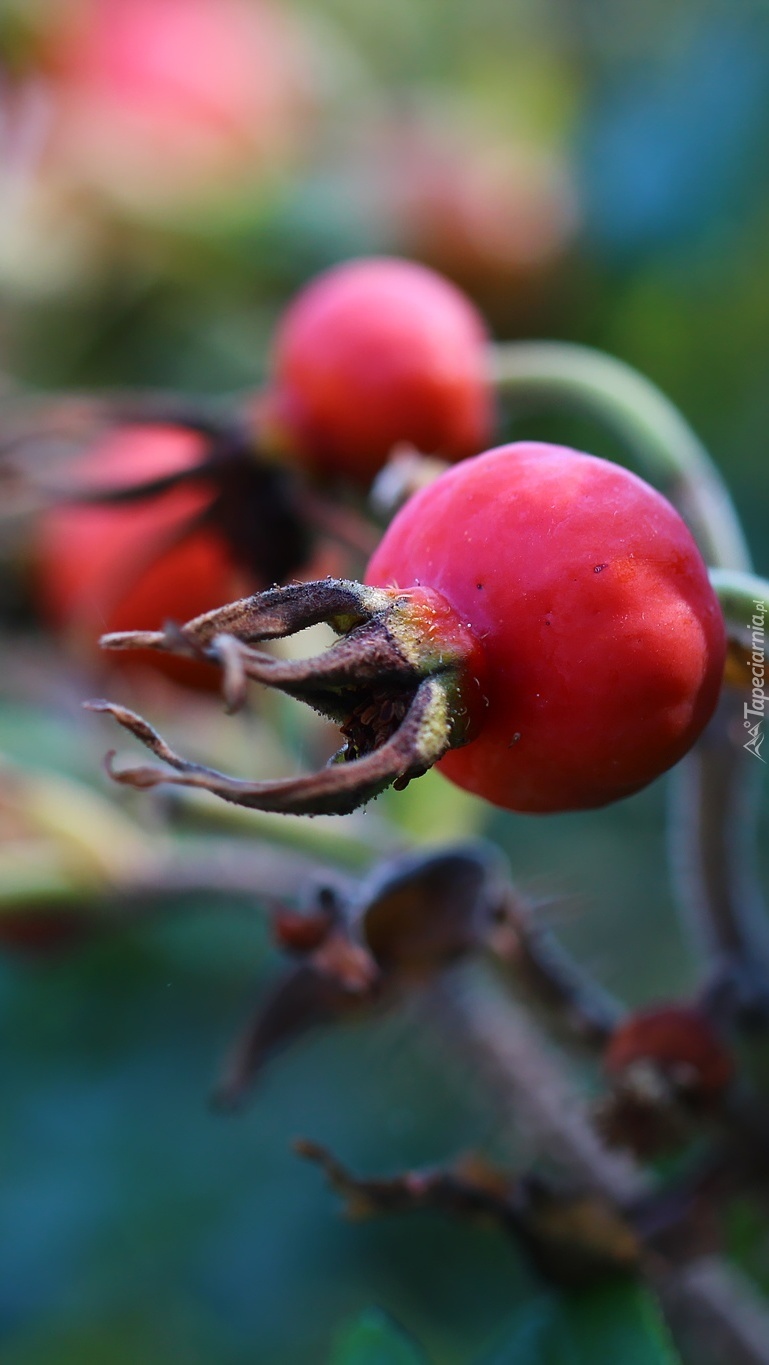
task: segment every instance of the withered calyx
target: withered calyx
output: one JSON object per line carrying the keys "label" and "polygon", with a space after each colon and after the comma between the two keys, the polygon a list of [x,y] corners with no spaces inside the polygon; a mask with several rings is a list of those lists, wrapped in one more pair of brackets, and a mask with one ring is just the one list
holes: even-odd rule
{"label": "withered calyx", "polygon": [[[419,587],[407,590],[371,588],[351,580],[329,579],[268,590],[160,631],[121,632],[102,637],[102,647],[113,650],[152,649],[211,660],[222,667],[224,696],[231,712],[243,704],[248,680],[256,680],[303,701],[339,726],[346,742],[324,769],[301,777],[256,782],[235,778],[185,759],[173,751],[144,719],[116,703],[100,700],[87,703],[89,709],[108,713],[172,769],[146,764],[115,770],[108,755],[109,771],[116,781],[142,789],[165,783],[202,788],[236,804],[261,810],[297,814],[348,813],[393,784],[399,787],[428,770],[450,748],[466,743],[473,735],[473,697],[480,696],[478,644],[440,594]],[[327,622],[341,637],[324,653],[306,660],[284,661],[253,646],[264,641],[288,636],[317,623]]]}

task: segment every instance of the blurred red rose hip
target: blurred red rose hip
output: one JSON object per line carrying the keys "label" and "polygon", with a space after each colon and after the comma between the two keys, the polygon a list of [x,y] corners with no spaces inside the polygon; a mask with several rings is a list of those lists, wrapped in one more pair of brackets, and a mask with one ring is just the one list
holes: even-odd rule
{"label": "blurred red rose hip", "polygon": [[635,1012],[620,1024],[610,1040],[604,1059],[605,1069],[610,1076],[619,1079],[633,1066],[642,1062],[650,1063],[678,1089],[694,1098],[714,1098],[722,1092],[731,1080],[735,1069],[734,1059],[703,1012],[692,1005],[674,1003],[654,1006]]}
{"label": "blurred red rose hip", "polygon": [[[210,504],[211,488],[192,481],[146,498],[117,505],[75,505],[55,507],[39,520],[34,551],[35,575],[42,614],[81,655],[96,657],[98,637],[104,632],[135,628],[160,628],[166,621],[183,621],[235,598],[251,587],[233,561],[224,538],[214,529],[193,525]],[[134,426],[113,431],[77,462],[71,472],[77,487],[118,488],[179,471],[197,463],[204,454],[204,438],[193,432],[172,427]],[[140,660],[187,684],[216,688],[219,680],[215,666],[146,652]],[[123,667],[130,657],[117,654],[101,657],[111,665]]]}
{"label": "blurred red rose hip", "polygon": [[271,385],[263,402],[265,433],[320,473],[368,484],[398,443],[410,443],[422,451],[454,461],[478,452],[489,439],[494,416],[488,366],[486,329],[474,306],[454,285],[426,267],[396,258],[367,258],[336,266],[310,283],[291,304],[278,327],[274,348]]}
{"label": "blurred red rose hip", "polygon": [[62,25],[51,33],[48,59],[56,105],[55,156],[73,177],[139,209],[187,198],[198,198],[220,187],[242,191],[242,184],[280,161],[295,143],[304,114],[306,75],[299,41],[284,12],[268,0],[82,0],[66,10]]}

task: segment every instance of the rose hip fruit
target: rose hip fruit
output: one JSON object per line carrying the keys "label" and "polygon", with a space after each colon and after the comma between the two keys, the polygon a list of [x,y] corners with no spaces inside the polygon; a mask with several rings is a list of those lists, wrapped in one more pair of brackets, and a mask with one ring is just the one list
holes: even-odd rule
{"label": "rose hip fruit", "polygon": [[419,584],[440,593],[481,642],[486,662],[484,717],[477,738],[441,758],[439,769],[456,784],[506,808],[530,813],[599,807],[637,791],[677,762],[695,742],[715,707],[724,667],[725,635],[721,611],[693,538],[673,507],[645,482],[618,465],[568,449],[533,442],[499,447],[451,470],[408,502],[390,526],[367,568],[368,584],[406,588]]}
{"label": "rose hip fruit", "polygon": [[[39,598],[46,619],[83,653],[95,651],[98,637],[105,629],[118,630],[141,623],[158,628],[168,621],[182,621],[242,592],[247,585],[234,563],[224,539],[212,529],[192,526],[209,505],[211,490],[202,483],[185,483],[144,499],[119,504],[58,506],[41,517],[34,554]],[[71,471],[79,486],[116,489],[182,470],[199,462],[205,454],[204,438],[192,431],[169,427],[135,426],[115,430],[77,463]],[[209,664],[146,653],[142,660],[189,684],[215,688],[218,677]]]}
{"label": "rose hip fruit", "polygon": [[295,299],[280,324],[275,343],[271,386],[263,403],[266,433],[319,472],[368,484],[399,442],[453,461],[478,452],[488,440],[492,425],[492,399],[486,351],[487,337],[483,321],[468,299],[448,281],[426,267],[400,259],[372,258],[352,261],[331,269],[309,284]]}
{"label": "rose hip fruit", "polygon": [[611,1039],[604,1058],[605,1069],[610,1076],[619,1080],[634,1066],[640,1063],[649,1063],[681,1091],[693,1098],[715,1098],[726,1088],[734,1073],[734,1058],[701,1010],[692,1005],[672,1003],[653,1006],[632,1014],[620,1024]]}
{"label": "rose hip fruit", "polygon": [[[448,470],[411,499],[392,522],[368,565],[366,584],[330,579],[269,590],[186,623],[181,640],[220,662],[230,705],[240,704],[249,677],[303,700],[337,723],[346,741],[334,764],[301,778],[248,782],[205,769],[178,756],[140,717],[107,701],[95,702],[173,768],[142,766],[115,774],[118,780],[144,788],[164,781],[200,786],[240,805],[296,813],[345,813],[392,785],[400,786],[435,765],[456,784],[505,809],[533,813],[590,809],[630,796],[671,767],[691,748],[714,710],[723,676],[726,642],[720,606],[693,538],[673,506],[643,481],[620,466],[563,447],[524,442],[489,451]],[[342,638],[321,656],[279,663],[254,645],[326,620]],[[179,634],[132,632],[103,641],[110,649],[179,649]]]}

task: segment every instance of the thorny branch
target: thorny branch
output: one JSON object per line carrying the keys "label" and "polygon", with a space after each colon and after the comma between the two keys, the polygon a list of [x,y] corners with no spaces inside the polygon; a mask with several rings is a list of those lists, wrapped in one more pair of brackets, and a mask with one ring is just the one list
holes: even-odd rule
{"label": "thorny branch", "polygon": [[[521,1243],[539,1269],[552,1279],[571,1284],[640,1266],[660,1295],[678,1336],[697,1361],[730,1359],[742,1365],[765,1365],[769,1358],[769,1313],[747,1284],[711,1255],[697,1253],[700,1194],[710,1194],[724,1162],[716,1150],[700,1176],[681,1186],[661,1187],[627,1155],[611,1150],[598,1133],[582,1094],[529,1012],[512,1000],[507,987],[473,971],[441,980],[444,967],[480,948],[503,962],[515,987],[537,995],[541,1009],[568,1015],[597,1043],[602,1041],[616,1012],[596,1013],[596,1000],[605,1009],[604,996],[574,966],[512,888],[498,856],[491,847],[469,845],[432,854],[414,853],[380,863],[364,879],[330,878],[318,868],[315,897],[300,920],[289,918],[284,927],[300,954],[300,962],[260,1010],[235,1047],[222,1076],[216,1098],[231,1105],[265,1057],[309,1025],[345,1017],[348,1011],[383,1001],[399,980],[433,981],[429,1014],[495,1099],[501,1118],[551,1175],[513,1179],[474,1159],[450,1168],[373,1180],[352,1177],[332,1155],[311,1143],[300,1144],[301,1153],[319,1162],[356,1216],[430,1207],[455,1215],[490,1217]],[[754,1136],[768,1120],[743,1105],[735,1110],[754,1165],[760,1166],[762,1142]],[[273,875],[276,890],[284,876],[279,855]],[[686,1225],[693,1217],[696,1229],[687,1236]]]}
{"label": "thorny branch", "polygon": [[282,915],[275,924],[277,939],[298,961],[255,1012],[232,1051],[216,1094],[221,1103],[233,1106],[242,1100],[261,1069],[274,1053],[313,1026],[331,1023],[372,1007],[391,1008],[407,990],[436,981],[458,961],[489,954],[512,982],[543,1009],[561,1016],[575,1038],[602,1047],[621,1011],[575,965],[510,884],[504,863],[492,846],[477,843],[428,852],[417,851],[385,859],[360,881],[319,879],[304,901],[304,915]]}
{"label": "thorny branch", "polygon": [[[696,1210],[699,1189],[662,1191],[632,1158],[612,1151],[596,1129],[587,1105],[534,1021],[495,984],[466,974],[460,985],[434,987],[441,1023],[456,1049],[471,1057],[507,1121],[527,1134],[531,1149],[585,1188],[576,1205],[544,1188],[503,1180],[495,1173],[464,1168],[373,1181],[353,1178],[328,1152],[306,1143],[302,1153],[320,1162],[337,1188],[360,1212],[425,1206],[490,1214],[527,1243],[537,1262],[556,1275],[565,1245],[567,1272],[577,1247],[587,1257],[584,1229],[601,1209],[611,1263],[641,1261],[681,1340],[697,1358],[757,1365],[769,1363],[769,1311],[739,1276],[710,1255],[681,1259],[657,1233]],[[479,878],[483,892],[468,896],[474,916],[457,916],[450,945],[428,934],[428,950],[403,949],[399,917],[391,911],[414,869],[364,890],[339,889],[320,938],[257,1018],[234,1053],[223,1089],[236,1092],[267,1051],[305,1025],[377,997],[383,986],[417,966],[423,975],[478,947],[495,954],[546,1010],[561,1012],[587,1040],[599,1048],[611,1034],[622,1011],[575,968],[509,889],[499,897],[488,894],[494,879]],[[744,829],[745,778],[732,740],[728,702],[703,743],[682,767],[678,799],[679,884],[702,924],[716,973],[708,998],[727,1018],[766,1007],[767,953],[754,916],[746,915],[752,888],[739,875],[737,830]],[[725,567],[749,567],[742,533],[720,481],[698,441],[663,398],[622,366],[574,348],[528,348],[498,358],[500,376],[511,392],[537,389],[571,396],[607,415],[607,393],[614,392],[614,416],[624,436],[659,469],[673,496],[694,522],[709,558]],[[230,705],[239,705],[247,678],[272,679],[287,692],[303,681],[250,645],[271,636],[263,621],[250,639],[241,619],[237,639],[219,618],[212,634],[171,631],[123,643],[206,652],[222,663]],[[140,787],[163,780],[212,789],[226,799],[281,810],[275,784],[244,784],[179,758],[145,723],[122,708],[100,704],[179,774],[141,767],[118,777]],[[411,775],[403,754],[380,767],[397,728],[371,753],[359,744],[352,766],[373,759],[371,783]],[[749,1108],[743,1108],[726,1140],[750,1150],[749,1176],[766,1175]],[[344,650],[323,667],[330,692],[344,683]],[[763,1110],[755,1115],[761,1138],[769,1129]],[[411,677],[411,706],[425,684]],[[338,718],[339,696],[331,707],[326,694],[324,712]],[[366,629],[366,613],[344,626]],[[555,1260],[552,1221],[542,1215],[556,1211]]]}
{"label": "thorny branch", "polygon": [[391,1213],[436,1210],[457,1217],[482,1217],[497,1223],[504,1232],[515,1237],[523,1246],[536,1266],[550,1279],[567,1285],[583,1286],[612,1274],[632,1272],[638,1269],[641,1247],[629,1221],[603,1196],[553,1189],[547,1182],[531,1177],[512,1178],[477,1158],[468,1158],[447,1169],[409,1171],[405,1175],[386,1178],[364,1179],[353,1176],[325,1148],[302,1139],[294,1145],[299,1155],[320,1164],[334,1190],[343,1198],[348,1216],[356,1219]]}
{"label": "thorny branch", "polygon": [[[466,978],[460,990],[439,987],[440,1027],[445,1030],[454,1050],[472,1061],[474,1070],[494,1099],[502,1122],[510,1125],[517,1143],[523,1130],[532,1152],[544,1157],[594,1195],[626,1215],[632,1226],[633,1212],[643,1210],[655,1193],[649,1177],[635,1162],[610,1150],[596,1133],[583,1098],[563,1065],[529,1016],[487,980]],[[681,1347],[696,1364],[765,1365],[769,1362],[769,1308],[747,1280],[715,1256],[696,1254],[678,1263],[653,1247],[642,1256],[645,1274],[659,1295]]]}
{"label": "thorny branch", "polygon": [[[741,525],[724,479],[699,438],[671,401],[650,381],[623,362],[588,347],[555,341],[498,345],[492,352],[492,372],[503,396],[518,410],[556,404],[596,416],[638,461],[645,476],[661,486],[691,526],[726,606],[733,583],[742,578],[743,591],[750,584],[751,556]],[[702,740],[677,768],[672,788],[673,868],[676,892],[687,925],[712,959],[713,985],[725,1010],[765,1019],[769,1010],[769,941],[764,927],[766,916],[748,845],[753,823],[750,811],[753,776],[736,747],[731,732],[738,706],[727,699]]]}

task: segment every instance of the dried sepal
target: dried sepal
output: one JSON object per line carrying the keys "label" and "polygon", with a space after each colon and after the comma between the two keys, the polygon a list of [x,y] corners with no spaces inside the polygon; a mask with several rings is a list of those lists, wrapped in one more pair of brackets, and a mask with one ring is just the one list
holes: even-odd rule
{"label": "dried sepal", "polygon": [[[548,953],[543,952],[532,915],[511,884],[507,864],[495,848],[481,841],[395,856],[379,861],[365,877],[331,886],[325,878],[308,890],[299,909],[278,904],[273,911],[273,934],[277,945],[300,964],[255,1012],[233,1054],[238,1060],[227,1067],[230,1080],[224,1088],[232,1103],[241,1099],[275,1049],[302,1033],[309,1024],[331,1024],[351,1013],[392,1006],[405,991],[434,981],[461,960],[489,952],[499,960],[501,932],[505,935],[505,964],[514,968],[516,989],[532,987],[541,1006],[569,1014],[570,1022],[593,1042],[605,1038],[610,1010],[599,991],[564,957],[562,961],[547,935]],[[514,919],[519,934],[527,936],[523,954],[510,952],[510,927]],[[532,973],[531,952],[537,971]]]}
{"label": "dried sepal", "polygon": [[144,790],[164,783],[202,789],[234,804],[263,811],[296,814],[343,814],[351,812],[395,783],[402,783],[425,772],[448,748],[439,741],[435,746],[423,745],[422,735],[442,728],[446,707],[439,685],[430,679],[419,687],[407,712],[394,735],[378,749],[348,762],[333,762],[318,772],[300,777],[257,782],[234,778],[202,765],[184,760],[139,716],[124,708],[102,700],[87,704],[91,710],[109,713],[126,729],[175,770],[174,774],[154,765],[140,765],[120,770],[113,767],[114,751],[106,757],[107,771],[116,782]]}
{"label": "dried sepal", "polygon": [[365,1010],[380,998],[385,982],[373,956],[357,932],[357,926],[346,912],[340,895],[323,884],[317,888],[315,902],[304,915],[294,911],[287,920],[285,906],[277,910],[273,918],[273,931],[278,944],[289,949],[299,962],[257,1007],[230,1052],[213,1095],[218,1106],[232,1108],[241,1103],[260,1069],[278,1051],[315,1026],[332,1023]]}
{"label": "dried sepal", "polygon": [[491,925],[504,869],[495,851],[484,844],[471,844],[434,852],[408,854],[383,861],[356,885],[331,888],[325,880],[318,884],[302,911],[277,907],[273,916],[273,934],[279,946],[288,950],[298,963],[254,1013],[232,1051],[216,1093],[219,1102],[231,1106],[241,1101],[262,1067],[274,1053],[313,1026],[332,1023],[393,1002],[404,987],[436,976],[459,958],[483,946]]}
{"label": "dried sepal", "polygon": [[[477,645],[439,595],[418,589],[407,592],[369,588],[354,582],[328,580],[273,589],[205,614],[180,627],[104,636],[102,646],[111,649],[153,649],[212,660],[222,666],[224,695],[231,710],[241,704],[248,680],[255,680],[302,700],[339,725],[346,743],[326,769],[304,777],[258,782],[234,778],[182,758],[140,717],[121,706],[103,700],[88,703],[90,709],[108,713],[176,772],[147,765],[109,772],[119,782],[144,789],[163,782],[202,788],[228,801],[260,810],[297,814],[348,813],[393,784],[400,785],[426,772],[448,749],[469,739],[473,719],[459,693]],[[262,641],[283,637],[324,620],[343,637],[323,654],[307,660],[283,661],[252,647]]]}
{"label": "dried sepal", "polygon": [[[144,395],[133,403],[113,399],[89,404],[70,442],[64,442],[65,460],[45,461],[40,471],[33,457],[38,447],[50,444],[44,420],[18,436],[15,444],[24,458],[18,460],[18,476],[30,509],[42,510],[51,507],[140,507],[178,487],[192,484],[207,494],[204,510],[183,528],[184,537],[193,535],[202,527],[212,529],[227,547],[233,562],[261,583],[288,578],[308,562],[314,538],[328,533],[314,522],[297,473],[262,453],[250,422],[241,417],[162,396],[154,401]],[[144,439],[139,428],[162,428],[195,434],[199,439],[199,457],[182,468],[148,477],[109,479],[109,459],[105,463],[106,478],[96,470],[72,463],[72,457],[134,427],[137,446]],[[350,522],[361,520],[351,513]]]}
{"label": "dried sepal", "polygon": [[218,1108],[233,1109],[242,1102],[254,1078],[268,1060],[289,1044],[315,1027],[335,1021],[359,1010],[365,1002],[361,992],[347,989],[338,979],[319,969],[315,963],[308,961],[296,967],[276,985],[267,1001],[261,1003],[239,1035],[223,1065],[213,1096],[213,1102]]}
{"label": "dried sepal", "polygon": [[202,614],[171,634],[167,630],[112,633],[102,638],[101,645],[108,649],[151,648],[179,653],[183,640],[196,653],[209,647],[220,634],[232,634],[245,645],[288,636],[315,624],[326,622],[341,634],[366,621],[388,605],[393,598],[382,590],[367,588],[353,581],[326,579],[315,582],[276,587]]}
{"label": "dried sepal", "polygon": [[484,946],[492,933],[499,905],[509,885],[509,875],[503,859],[492,845],[474,842],[433,851],[408,854],[382,862],[362,881],[351,910],[360,923],[362,936],[382,970],[413,978],[428,977]]}

